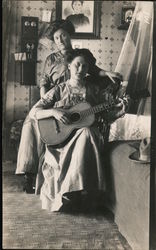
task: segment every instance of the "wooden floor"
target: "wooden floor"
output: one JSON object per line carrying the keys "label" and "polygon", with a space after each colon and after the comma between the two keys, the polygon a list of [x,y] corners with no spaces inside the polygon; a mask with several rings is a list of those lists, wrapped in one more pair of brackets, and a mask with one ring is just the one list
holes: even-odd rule
{"label": "wooden floor", "polygon": [[31,194],[27,194],[22,191],[22,185],[23,177],[14,175],[15,168],[15,164],[10,163],[3,164],[3,249],[90,249],[117,250],[132,250],[125,238],[119,233],[117,226],[114,222],[112,214],[108,211],[102,211],[79,213],[65,213],[57,212],[53,213],[41,209],[41,202],[38,196]]}

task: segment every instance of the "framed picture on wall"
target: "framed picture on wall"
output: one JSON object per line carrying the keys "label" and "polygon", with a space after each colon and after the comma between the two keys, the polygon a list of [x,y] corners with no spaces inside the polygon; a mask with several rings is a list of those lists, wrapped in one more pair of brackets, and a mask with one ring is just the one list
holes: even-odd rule
{"label": "framed picture on wall", "polygon": [[121,25],[117,28],[121,29],[123,29],[127,30],[129,26],[132,19],[135,8],[134,6],[124,6],[123,8],[122,6],[121,19]]}
{"label": "framed picture on wall", "polygon": [[81,39],[99,39],[100,37],[100,1],[82,1],[78,0],[74,1],[69,1],[63,0],[61,1],[57,0],[56,3],[56,17],[58,20],[61,19],[65,19],[70,20],[73,24],[75,28],[75,33],[72,37],[72,38]]}

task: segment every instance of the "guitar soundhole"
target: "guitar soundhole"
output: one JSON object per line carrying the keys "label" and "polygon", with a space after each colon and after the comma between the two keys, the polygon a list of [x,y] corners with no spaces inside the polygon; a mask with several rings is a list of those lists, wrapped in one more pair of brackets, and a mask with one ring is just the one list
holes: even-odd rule
{"label": "guitar soundhole", "polygon": [[71,123],[72,122],[77,122],[80,118],[80,114],[78,113],[72,113],[70,116]]}

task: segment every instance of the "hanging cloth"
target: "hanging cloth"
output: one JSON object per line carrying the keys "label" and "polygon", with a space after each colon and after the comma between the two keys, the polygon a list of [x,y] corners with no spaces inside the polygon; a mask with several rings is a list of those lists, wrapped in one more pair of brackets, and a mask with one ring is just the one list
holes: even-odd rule
{"label": "hanging cloth", "polygon": [[152,45],[153,37],[153,2],[137,1],[133,16],[128,30],[125,39],[115,70],[115,71],[120,73],[123,77],[123,81],[126,81],[128,84],[126,89],[126,93],[130,95],[134,100],[136,99],[134,110],[134,114],[144,114],[144,110],[146,102],[147,97],[150,96],[151,87],[152,81],[151,75],[152,69],[152,49],[153,43]]}

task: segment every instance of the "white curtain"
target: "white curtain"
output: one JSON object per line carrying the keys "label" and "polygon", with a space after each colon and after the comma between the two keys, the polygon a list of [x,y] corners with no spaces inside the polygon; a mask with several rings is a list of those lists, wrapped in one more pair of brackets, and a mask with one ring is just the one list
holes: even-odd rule
{"label": "white curtain", "polygon": [[127,81],[128,83],[126,90],[127,94],[128,94],[136,100],[135,107],[133,107],[137,110],[133,112],[139,115],[144,114],[146,105],[148,100],[148,92],[151,96],[152,74],[152,51],[153,43],[152,45],[153,37],[153,1],[137,1],[132,20],[126,35],[124,43],[117,64],[115,71],[121,73],[123,76],[123,81]]}

